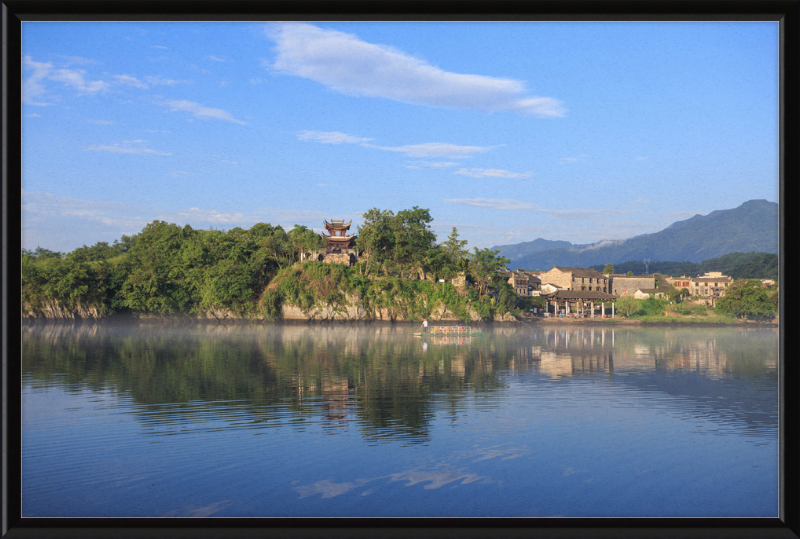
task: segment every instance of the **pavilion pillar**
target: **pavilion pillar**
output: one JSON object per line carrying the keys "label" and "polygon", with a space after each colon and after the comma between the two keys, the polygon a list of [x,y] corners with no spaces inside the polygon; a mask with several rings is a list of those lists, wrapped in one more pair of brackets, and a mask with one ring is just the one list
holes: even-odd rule
{"label": "pavilion pillar", "polygon": [[612,301],[612,313],[611,317],[614,318],[615,312],[615,303],[616,302]]}
{"label": "pavilion pillar", "polygon": [[594,318],[595,316],[595,312],[594,303],[592,300],[591,305],[591,318]]}

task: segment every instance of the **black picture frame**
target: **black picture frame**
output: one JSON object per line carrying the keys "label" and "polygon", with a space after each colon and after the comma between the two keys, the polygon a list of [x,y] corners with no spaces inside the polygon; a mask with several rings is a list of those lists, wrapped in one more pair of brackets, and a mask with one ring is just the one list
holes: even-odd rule
{"label": "black picture frame", "polygon": [[[2,3],[2,223],[2,292],[2,458],[2,535],[11,538],[46,537],[248,538],[253,537],[489,537],[704,538],[800,538],[800,397],[800,361],[794,356],[793,313],[797,288],[787,274],[787,238],[796,227],[792,207],[800,170],[800,0],[659,0],[427,1],[280,0],[276,1],[118,1],[8,0]],[[357,519],[347,518],[293,519],[185,518],[103,519],[71,518],[20,518],[20,370],[17,344],[20,336],[16,315],[20,244],[21,116],[20,112],[21,22],[51,20],[136,20],[143,21],[304,20],[311,21],[360,20],[558,20],[562,21],[643,20],[751,20],[780,21],[780,216],[780,284],[780,424],[781,494],[779,519],[740,518],[595,518]]]}

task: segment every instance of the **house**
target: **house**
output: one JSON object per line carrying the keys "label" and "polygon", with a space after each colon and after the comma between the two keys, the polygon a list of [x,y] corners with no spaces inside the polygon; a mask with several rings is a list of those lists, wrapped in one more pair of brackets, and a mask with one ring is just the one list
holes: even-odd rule
{"label": "house", "polygon": [[720,272],[708,272],[702,276],[690,279],[690,293],[694,296],[700,296],[705,299],[706,305],[714,307],[717,299],[725,295],[725,291],[732,285],[734,280],[730,277],[724,275]]}
{"label": "house", "polygon": [[609,288],[611,293],[617,296],[634,295],[637,290],[651,290],[655,288],[655,276],[630,276],[623,274],[609,274]]}
{"label": "house", "polygon": [[564,290],[581,291],[593,291],[609,293],[609,281],[608,276],[592,269],[554,266],[556,267],[539,275],[541,283],[553,284]]}
{"label": "house", "polygon": [[518,270],[505,272],[504,273],[508,278],[508,282],[514,289],[517,294],[521,296],[538,296],[540,288],[541,282],[539,278],[522,270]]}

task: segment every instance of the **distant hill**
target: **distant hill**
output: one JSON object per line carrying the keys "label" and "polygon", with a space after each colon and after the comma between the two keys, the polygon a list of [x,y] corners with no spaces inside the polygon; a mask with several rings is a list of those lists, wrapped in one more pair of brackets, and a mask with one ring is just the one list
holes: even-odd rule
{"label": "distant hill", "polygon": [[707,215],[699,215],[674,223],[660,232],[636,236],[625,240],[608,240],[586,245],[575,245],[565,241],[554,241],[539,239],[512,245],[492,247],[510,260],[509,269],[521,268],[546,270],[556,266],[588,267],[609,262],[613,264],[647,258],[653,261],[677,261],[700,262],[734,252],[745,253],[749,252],[778,253],[779,225],[779,204],[764,200],[751,200],[734,209],[714,211]]}

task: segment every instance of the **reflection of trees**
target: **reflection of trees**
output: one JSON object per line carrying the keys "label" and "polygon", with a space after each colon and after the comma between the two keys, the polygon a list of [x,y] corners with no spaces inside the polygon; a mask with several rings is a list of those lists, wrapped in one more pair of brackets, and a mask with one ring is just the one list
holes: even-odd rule
{"label": "reflection of trees", "polygon": [[[486,335],[459,346],[410,337],[396,327],[387,325],[230,324],[142,325],[36,323],[23,325],[22,369],[37,384],[73,388],[112,389],[128,396],[140,405],[140,421],[149,426],[189,424],[200,418],[231,419],[266,428],[289,425],[303,430],[317,419],[328,433],[344,432],[355,420],[366,437],[379,441],[388,437],[416,443],[427,439],[431,420],[438,411],[448,411],[454,420],[468,395],[492,391],[504,385],[505,374],[530,374],[555,380],[599,374],[648,391],[660,391],[699,398],[710,395],[722,397],[713,406],[730,406],[729,402],[750,398],[744,393],[726,393],[724,380],[739,379],[743,388],[774,384],[777,379],[777,332],[769,330],[674,328],[506,327],[487,329]],[[664,386],[662,373],[703,379],[691,389],[678,385]],[[772,404],[758,401],[752,414],[772,414]],[[641,373],[642,377],[617,377],[619,373]]]}
{"label": "reflection of trees", "polygon": [[346,428],[349,416],[365,427],[366,435],[381,438],[394,435],[417,442],[425,439],[436,399],[463,399],[468,391],[486,391],[500,385],[495,373],[509,355],[502,350],[480,348],[485,341],[461,347],[431,345],[423,352],[422,342],[391,326],[264,325],[256,326],[211,324],[160,326],[153,324],[127,327],[113,324],[27,324],[23,329],[23,370],[40,383],[72,388],[111,389],[126,394],[146,407],[141,415],[142,422],[165,424],[170,421],[187,422],[195,414],[208,409],[191,403],[211,403],[219,419],[227,409],[238,414],[242,406],[249,407],[252,421],[268,426],[281,424],[287,415],[273,412],[284,408],[304,418],[320,417],[326,431],[334,433]]}

